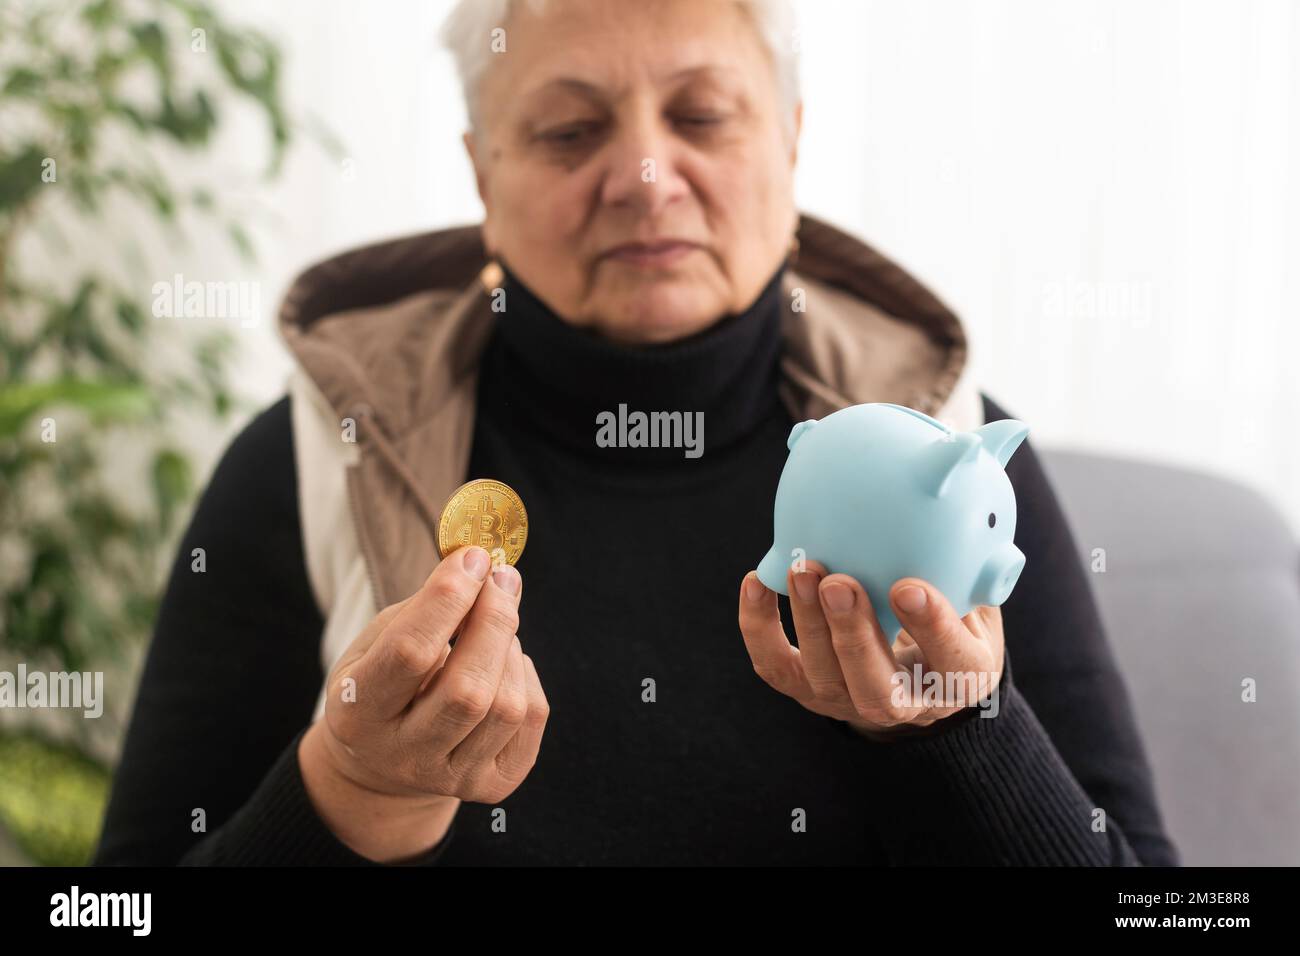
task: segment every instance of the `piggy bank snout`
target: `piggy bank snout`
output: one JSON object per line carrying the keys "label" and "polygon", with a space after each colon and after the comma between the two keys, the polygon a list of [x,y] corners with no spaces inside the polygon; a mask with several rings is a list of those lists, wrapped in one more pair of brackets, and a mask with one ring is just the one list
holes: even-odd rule
{"label": "piggy bank snout", "polygon": [[972,605],[977,606],[1000,606],[1009,596],[1016,584],[1026,562],[1025,555],[1013,544],[1009,543],[991,556],[980,571],[972,597]]}

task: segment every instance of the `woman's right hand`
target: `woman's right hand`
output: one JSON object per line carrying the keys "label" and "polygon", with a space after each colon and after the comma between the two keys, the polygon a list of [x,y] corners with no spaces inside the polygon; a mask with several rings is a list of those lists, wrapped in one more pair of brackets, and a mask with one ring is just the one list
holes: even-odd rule
{"label": "woman's right hand", "polygon": [[462,800],[493,804],[513,793],[534,765],[550,709],[535,669],[516,636],[522,579],[515,568],[504,564],[489,575],[491,557],[480,547],[466,547],[447,556],[414,595],[381,611],[345,651],[328,678],[324,715],[305,733],[298,752],[305,787],[319,814],[337,837],[359,854],[379,862],[398,862],[421,855],[443,838]]}

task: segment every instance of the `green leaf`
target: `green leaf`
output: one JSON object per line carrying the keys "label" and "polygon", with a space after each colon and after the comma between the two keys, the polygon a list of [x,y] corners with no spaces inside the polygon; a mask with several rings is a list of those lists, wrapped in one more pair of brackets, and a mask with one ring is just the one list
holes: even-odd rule
{"label": "green leaf", "polygon": [[83,866],[90,861],[98,840],[100,824],[111,787],[108,769],[78,749],[31,732],[0,734],[0,822],[32,861],[44,866]]}
{"label": "green leaf", "polygon": [[171,66],[166,46],[166,40],[161,28],[157,22],[149,21],[130,24],[129,32],[136,44],[137,52],[147,60],[155,69],[159,77],[165,84],[169,83],[171,75]]}
{"label": "green leaf", "polygon": [[243,260],[247,262],[253,262],[256,258],[256,251],[251,237],[241,224],[233,221],[228,224],[228,235]]}
{"label": "green leaf", "polygon": [[139,384],[125,384],[68,379],[40,383],[14,383],[0,386],[0,438],[9,439],[17,435],[31,418],[41,411],[60,406],[70,406],[84,410],[99,424],[127,422],[148,416],[153,410],[153,399],[148,389]]}
{"label": "green leaf", "polygon": [[21,148],[16,154],[7,156],[0,155],[0,214],[17,209],[31,199],[35,193],[45,185],[42,178],[44,160],[48,153],[32,143]]}
{"label": "green leaf", "polygon": [[9,76],[0,92],[6,96],[20,97],[29,96],[43,88],[43,80],[39,73],[27,67],[17,67]]}
{"label": "green leaf", "polygon": [[152,472],[154,492],[159,512],[161,529],[165,534],[171,529],[173,516],[177,508],[189,496],[192,485],[192,474],[189,461],[179,453],[170,449],[164,449],[155,456]]}
{"label": "green leaf", "polygon": [[116,0],[98,0],[87,5],[82,11],[82,18],[93,28],[100,33],[119,23],[121,16],[121,9]]}
{"label": "green leaf", "polygon": [[139,337],[147,328],[147,321],[143,310],[132,300],[122,296],[118,296],[115,305],[115,313],[120,325],[135,337]]}

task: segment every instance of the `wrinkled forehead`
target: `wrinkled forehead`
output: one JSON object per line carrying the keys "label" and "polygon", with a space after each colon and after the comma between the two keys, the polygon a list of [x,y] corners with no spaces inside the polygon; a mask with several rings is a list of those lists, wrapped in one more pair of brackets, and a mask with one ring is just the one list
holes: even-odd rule
{"label": "wrinkled forehead", "polygon": [[614,104],[634,89],[649,84],[666,92],[688,84],[754,94],[773,81],[773,69],[750,17],[734,0],[663,0],[659,2],[568,0],[549,0],[539,13],[520,2],[504,26],[505,49],[493,55],[481,89],[484,101],[505,108],[548,97],[578,97]]}

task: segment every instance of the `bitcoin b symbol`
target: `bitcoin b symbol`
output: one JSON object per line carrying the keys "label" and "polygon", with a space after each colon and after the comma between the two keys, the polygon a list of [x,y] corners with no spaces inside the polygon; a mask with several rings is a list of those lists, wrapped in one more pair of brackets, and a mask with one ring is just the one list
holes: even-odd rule
{"label": "bitcoin b symbol", "polygon": [[503,548],[502,532],[504,521],[503,515],[492,507],[491,499],[484,494],[478,506],[467,509],[466,514],[469,519],[473,537],[477,537],[477,543],[490,553]]}

